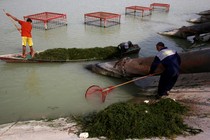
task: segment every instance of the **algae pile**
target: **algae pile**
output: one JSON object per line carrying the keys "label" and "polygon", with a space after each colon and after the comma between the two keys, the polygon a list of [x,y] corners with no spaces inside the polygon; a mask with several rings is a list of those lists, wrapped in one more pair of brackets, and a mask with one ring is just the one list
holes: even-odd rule
{"label": "algae pile", "polygon": [[119,56],[119,51],[117,47],[111,46],[106,46],[108,47],[101,48],[97,47],[93,48],[59,48],[49,49],[39,53],[35,55],[36,56],[32,59],[38,60],[42,60],[57,61],[63,61],[80,60],[102,60],[114,58]]}
{"label": "algae pile", "polygon": [[188,110],[186,107],[176,102],[171,99],[161,99],[160,101],[153,104],[147,104],[145,103],[141,104],[129,103],[131,102],[123,103],[116,103],[107,107],[107,108],[97,113],[96,112],[83,116],[77,117],[76,121],[81,125],[82,132],[88,132],[91,137],[97,137],[104,136],[109,139],[114,139],[119,140],[129,138],[141,138],[162,137],[166,137],[171,138],[175,136],[180,134],[184,134],[184,132],[189,132],[189,130],[193,132],[193,128],[189,128],[188,126],[183,123],[183,116]]}

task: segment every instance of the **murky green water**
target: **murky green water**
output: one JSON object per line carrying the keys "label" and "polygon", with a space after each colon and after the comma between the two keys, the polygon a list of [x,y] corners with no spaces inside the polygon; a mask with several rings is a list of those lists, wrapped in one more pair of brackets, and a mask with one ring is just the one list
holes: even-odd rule
{"label": "murky green water", "polygon": [[[21,52],[20,35],[10,21],[4,14],[2,10],[4,9],[18,18],[22,18],[23,16],[46,11],[53,12],[66,13],[68,17],[68,26],[54,29],[46,31],[37,29],[33,30],[34,49],[39,50],[43,50],[51,48],[68,48],[79,47],[77,48],[102,47],[112,45],[117,45],[122,42],[129,40],[141,46],[141,51],[139,55],[144,56],[154,55],[156,52],[153,46],[159,41],[163,41],[168,46],[178,51],[182,51],[181,47],[190,44],[180,39],[174,39],[158,35],[157,32],[180,27],[184,25],[191,25],[185,20],[198,16],[194,13],[209,9],[209,0],[181,0],[162,0],[158,2],[170,3],[171,7],[169,13],[157,11],[151,15],[143,18],[124,15],[125,7],[134,5],[147,6],[156,1],[152,0],[145,0],[141,1],[137,0],[108,0],[104,1],[100,0],[41,0],[9,0],[1,0],[0,3],[0,34],[0,54]],[[87,88],[94,84],[104,87],[125,82],[121,80],[98,75],[83,68],[88,64],[97,62],[63,63],[11,64],[0,61],[0,124],[13,121],[32,119],[38,119],[48,117],[56,117],[65,116],[69,114],[83,113],[95,110],[101,109],[112,103],[131,99],[135,93],[140,90],[132,84],[117,88],[108,96],[105,104],[101,105],[94,105],[87,103],[84,98],[84,94]],[[121,24],[108,28],[102,28],[84,25],[84,13],[100,11],[117,13],[122,15],[121,20]]]}

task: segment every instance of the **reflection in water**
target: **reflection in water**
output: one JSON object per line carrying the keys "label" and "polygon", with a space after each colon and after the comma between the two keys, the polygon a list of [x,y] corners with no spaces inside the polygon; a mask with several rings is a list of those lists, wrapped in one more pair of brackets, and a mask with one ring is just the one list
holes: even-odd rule
{"label": "reflection in water", "polygon": [[26,89],[30,94],[35,95],[40,95],[39,84],[40,83],[38,77],[37,73],[36,75],[36,70],[34,69],[33,68],[31,72],[28,72],[28,75],[26,81],[25,80]]}

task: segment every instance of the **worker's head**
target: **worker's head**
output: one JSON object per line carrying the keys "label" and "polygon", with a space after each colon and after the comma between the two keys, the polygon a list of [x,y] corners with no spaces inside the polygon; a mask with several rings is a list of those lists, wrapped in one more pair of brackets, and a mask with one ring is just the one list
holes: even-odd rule
{"label": "worker's head", "polygon": [[159,51],[166,46],[164,44],[163,42],[158,42],[156,45],[156,49]]}
{"label": "worker's head", "polygon": [[130,47],[134,46],[133,45],[131,41],[128,41],[129,48]]}
{"label": "worker's head", "polygon": [[26,21],[32,23],[32,20],[29,18],[28,17]]}

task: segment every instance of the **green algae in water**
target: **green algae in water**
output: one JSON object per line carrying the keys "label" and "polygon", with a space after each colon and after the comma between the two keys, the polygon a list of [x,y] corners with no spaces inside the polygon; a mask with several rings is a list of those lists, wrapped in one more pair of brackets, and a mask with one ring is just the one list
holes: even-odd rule
{"label": "green algae in water", "polygon": [[189,127],[183,123],[183,116],[188,110],[186,107],[170,99],[161,99],[160,101],[154,104],[146,104],[124,103],[116,103],[107,107],[107,108],[97,113],[96,112],[77,118],[77,122],[82,126],[82,130],[89,132],[90,137],[97,137],[104,136],[110,139],[117,139],[117,140],[129,138],[140,138],[163,137],[172,137],[177,135],[182,134],[187,131]]}
{"label": "green algae in water", "polygon": [[87,49],[79,48],[57,48],[45,50],[44,52],[41,52],[35,55],[34,59],[43,60],[56,61],[60,61],[77,60],[101,60],[114,58],[119,56],[119,51],[117,47],[112,46],[108,46],[108,47],[101,48],[97,47],[93,48],[85,48]]}

